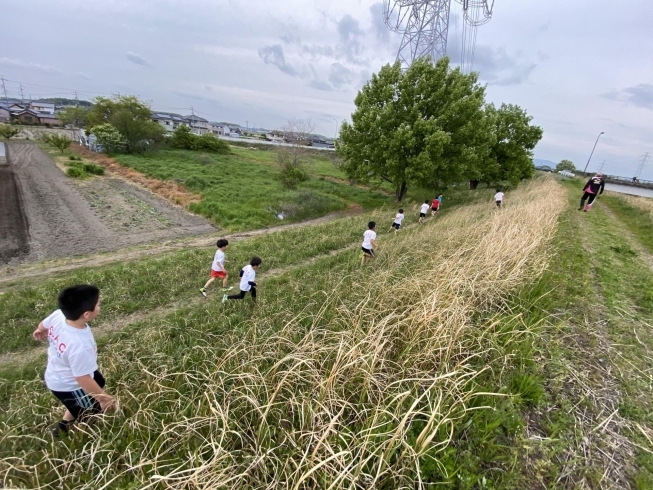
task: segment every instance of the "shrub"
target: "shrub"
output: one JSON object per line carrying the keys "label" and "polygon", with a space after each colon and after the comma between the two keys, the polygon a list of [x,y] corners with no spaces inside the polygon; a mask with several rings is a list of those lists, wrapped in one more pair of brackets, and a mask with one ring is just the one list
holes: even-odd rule
{"label": "shrub", "polygon": [[200,164],[205,165],[209,165],[214,163],[214,161],[210,156],[210,155],[204,153],[197,156],[196,159]]}
{"label": "shrub", "polygon": [[290,189],[296,188],[298,184],[307,180],[308,180],[308,174],[298,164],[294,165],[292,156],[289,151],[283,149],[278,152],[278,161],[281,166],[281,173],[279,178],[284,186]]}
{"label": "shrub", "polygon": [[86,173],[94,175],[104,175],[105,170],[102,166],[90,163],[85,163],[82,168]]}
{"label": "shrub", "polygon": [[62,153],[70,147],[71,141],[68,137],[58,134],[44,134],[42,137],[43,141],[59,149]]}
{"label": "shrub", "polygon": [[20,129],[15,127],[10,126],[5,124],[1,124],[3,125],[0,125],[0,138],[5,139],[10,139],[15,136],[20,132]]}
{"label": "shrub", "polygon": [[207,133],[200,136],[193,134],[188,126],[180,126],[174,131],[170,140],[170,145],[174,148],[196,151],[202,151],[226,154],[230,152],[228,144],[211,133]]}
{"label": "shrub", "polygon": [[186,179],[184,183],[188,188],[193,189],[203,190],[204,189],[209,185],[207,181],[201,177],[193,176],[187,179]]}
{"label": "shrub", "polygon": [[83,178],[87,176],[87,175],[83,168],[81,168],[77,166],[73,166],[69,168],[68,168],[66,172],[69,177],[76,178]]}
{"label": "shrub", "polygon": [[81,157],[77,155],[70,155],[69,158],[69,160],[74,161],[81,161]]}
{"label": "shrub", "polygon": [[112,153],[124,151],[126,147],[126,142],[123,136],[114,126],[108,123],[105,123],[91,128],[91,133],[95,135],[99,144],[101,144],[107,153]]}

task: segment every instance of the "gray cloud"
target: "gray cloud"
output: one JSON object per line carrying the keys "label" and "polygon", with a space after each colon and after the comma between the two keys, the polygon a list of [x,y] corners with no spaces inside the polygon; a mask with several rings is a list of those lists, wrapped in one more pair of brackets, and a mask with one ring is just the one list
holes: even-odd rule
{"label": "gray cloud", "polygon": [[384,6],[382,2],[378,2],[370,6],[369,10],[371,15],[372,25],[373,30],[376,38],[384,43],[388,43],[390,40],[390,32],[388,28],[385,24],[383,18],[383,12]]}
{"label": "gray cloud", "polygon": [[314,58],[318,58],[322,56],[326,56],[330,57],[334,55],[334,51],[333,48],[327,45],[303,45],[302,50],[304,53],[309,54]]}
{"label": "gray cloud", "polygon": [[621,101],[634,106],[651,110],[653,110],[653,85],[641,83],[637,85],[625,88],[621,90],[613,90],[607,93],[602,94],[601,97],[613,100]]}
{"label": "gray cloud", "polygon": [[77,72],[76,75],[78,77],[86,80],[90,80],[91,78],[90,76],[85,73],[81,72]]}
{"label": "gray cloud", "polygon": [[146,60],[136,53],[131,52],[127,52],[126,55],[127,59],[133,63],[134,63],[141,66],[149,66],[149,65]]}
{"label": "gray cloud", "polygon": [[328,79],[329,83],[335,88],[339,88],[352,82],[352,71],[339,63],[332,63],[330,73]]}
{"label": "gray cloud", "polygon": [[315,89],[323,91],[332,91],[333,87],[326,81],[317,79],[314,79],[309,82],[309,86]]}
{"label": "gray cloud", "polygon": [[288,34],[290,35],[284,35],[280,36],[280,39],[285,42],[284,43],[288,45],[295,44],[300,44],[301,42],[301,38],[292,34]]}
{"label": "gray cloud", "polygon": [[271,64],[276,66],[283,72],[294,77],[299,75],[297,71],[290,65],[286,62],[282,46],[277,44],[263,47],[258,50],[259,57],[267,64]]}
{"label": "gray cloud", "polygon": [[481,79],[495,85],[514,85],[521,84],[527,81],[531,73],[539,65],[536,63],[522,61],[518,56],[513,56],[509,55],[505,48],[501,47],[494,49],[490,47],[481,45],[477,45],[475,50],[473,70],[478,72]]}
{"label": "gray cloud", "polygon": [[5,57],[1,57],[0,60],[0,65],[15,68],[20,68],[28,70],[52,73],[61,73],[61,71],[51,66],[38,64],[37,63],[27,62],[20,59],[13,59]]}
{"label": "gray cloud", "polygon": [[359,21],[355,19],[350,15],[346,13],[337,24],[337,30],[339,35],[340,49],[348,61],[354,63],[361,63],[362,60],[357,59],[357,57],[361,51],[361,43],[360,39],[364,33],[361,29]]}

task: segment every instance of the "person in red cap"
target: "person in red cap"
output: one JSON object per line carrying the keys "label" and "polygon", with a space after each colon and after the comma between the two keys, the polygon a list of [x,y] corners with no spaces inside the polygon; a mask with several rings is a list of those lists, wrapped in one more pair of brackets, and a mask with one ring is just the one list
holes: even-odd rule
{"label": "person in red cap", "polygon": [[[598,195],[603,193],[605,184],[605,180],[601,173],[597,173],[595,176],[589,179],[583,189],[583,195],[581,199],[580,204],[579,211],[583,209],[586,213],[590,209],[594,201]],[[584,203],[587,199],[587,205]]]}

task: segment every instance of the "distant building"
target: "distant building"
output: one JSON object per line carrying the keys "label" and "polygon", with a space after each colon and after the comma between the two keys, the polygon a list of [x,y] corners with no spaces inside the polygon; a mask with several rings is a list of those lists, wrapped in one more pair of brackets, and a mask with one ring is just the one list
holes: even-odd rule
{"label": "distant building", "polygon": [[0,105],[0,122],[9,122],[11,118],[11,112],[7,106]]}
{"label": "distant building", "polygon": [[30,102],[27,107],[32,110],[38,113],[42,114],[55,115],[55,104],[46,103],[38,102]]}
{"label": "distant building", "polygon": [[184,119],[190,128],[192,133],[197,135],[201,135],[213,132],[213,128],[209,121],[203,118],[196,115],[184,116]]}
{"label": "distant building", "polygon": [[181,116],[181,115],[169,113],[161,113],[157,112],[152,114],[152,121],[153,121],[161,125],[168,132],[172,132],[181,126],[189,126],[189,124],[184,117]]}

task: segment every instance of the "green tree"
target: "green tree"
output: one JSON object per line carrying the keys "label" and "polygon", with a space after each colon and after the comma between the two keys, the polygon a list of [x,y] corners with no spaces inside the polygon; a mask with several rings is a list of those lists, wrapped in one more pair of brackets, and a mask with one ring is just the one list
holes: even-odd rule
{"label": "green tree", "polygon": [[46,134],[42,137],[44,141],[58,149],[63,153],[67,149],[70,147],[71,141],[69,138],[63,135],[55,133],[56,134]]}
{"label": "green tree", "polygon": [[555,170],[559,172],[560,171],[565,170],[570,171],[572,172],[576,170],[576,168],[572,161],[566,159],[562,159],[556,166]]}
{"label": "green tree", "polygon": [[533,150],[542,137],[542,128],[530,124],[532,118],[520,106],[509,104],[502,104],[498,110],[491,104],[486,107],[488,118],[494,121],[495,141],[491,149],[490,158],[481,179],[490,182],[496,182],[502,180],[506,180],[516,185],[520,180],[532,177],[534,170],[532,159],[533,155]]}
{"label": "green tree", "polygon": [[165,129],[151,120],[151,110],[148,104],[144,103],[134,96],[115,96],[111,98],[99,97],[94,98],[94,105],[87,115],[86,127],[93,127],[109,123],[122,135],[124,143],[124,151],[131,153],[145,150],[151,141],[157,142],[163,140]]}
{"label": "green tree", "polygon": [[121,133],[112,125],[108,123],[104,123],[93,127],[89,131],[96,136],[98,143],[101,144],[104,149],[107,153],[116,153],[124,151],[126,144],[125,140]]}
{"label": "green tree", "polygon": [[5,139],[10,139],[15,136],[20,132],[20,128],[13,127],[9,125],[4,124],[0,124],[0,138]]}
{"label": "green tree", "polygon": [[484,111],[484,87],[478,84],[476,73],[465,75],[458,69],[451,71],[448,58],[441,58],[434,66],[427,57],[416,61],[403,73],[399,63],[384,66],[359,92],[355,100],[356,110],[352,115],[352,124],[345,122],[341,128],[337,149],[344,162],[342,166],[349,178],[364,182],[379,179],[392,183],[396,190],[396,197],[400,202],[405,196],[410,185],[443,185],[473,178],[480,174],[482,166],[487,162],[493,140],[493,131],[489,131],[488,118]]}
{"label": "green tree", "polygon": [[59,111],[57,116],[64,126],[72,126],[76,128],[80,128],[85,127],[87,117],[90,110],[86,107],[66,107]]}

